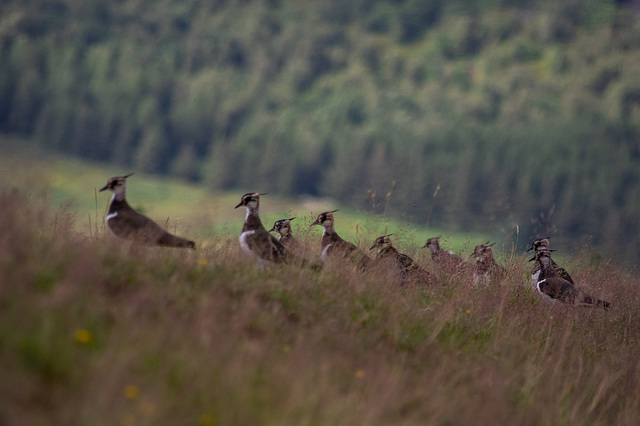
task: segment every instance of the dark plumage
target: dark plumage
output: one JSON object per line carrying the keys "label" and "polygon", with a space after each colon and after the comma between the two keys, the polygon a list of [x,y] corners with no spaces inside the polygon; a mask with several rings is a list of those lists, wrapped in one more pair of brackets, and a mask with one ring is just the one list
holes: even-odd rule
{"label": "dark plumage", "polygon": [[390,237],[392,234],[379,237],[375,240],[370,250],[376,250],[376,257],[372,264],[379,265],[389,266],[399,274],[402,283],[413,282],[421,282],[436,283],[435,277],[421,267],[409,256],[398,251],[392,244]]}
{"label": "dark plumage", "polygon": [[243,195],[240,202],[235,208],[246,207],[247,214],[245,220],[239,239],[240,244],[243,251],[264,266],[287,261],[288,253],[284,246],[264,228],[259,216],[259,197],[266,194],[252,193],[248,193]]}
{"label": "dark plumage", "polygon": [[449,274],[453,274],[468,267],[467,262],[459,256],[441,249],[439,245],[439,237],[434,237],[426,240],[426,244],[422,247],[431,249],[431,257],[433,262],[439,267]]}
{"label": "dark plumage", "polygon": [[474,273],[474,283],[478,284],[482,281],[489,281],[500,282],[506,275],[506,269],[497,263],[495,260],[492,247],[495,243],[491,244],[481,244],[476,246],[472,254],[476,261],[476,265]]}
{"label": "dark plumage", "polygon": [[285,219],[277,220],[269,231],[270,232],[276,231],[280,236],[279,240],[286,248],[290,250],[299,249],[303,248],[302,244],[295,239],[292,232],[291,227],[290,221],[296,218]]}
{"label": "dark plumage", "polygon": [[531,246],[527,251],[531,251],[532,250],[536,251],[540,250],[549,249],[549,238],[551,237],[544,237],[546,238],[541,238],[533,240]]}
{"label": "dark plumage", "polygon": [[[549,237],[533,240],[531,247],[527,251],[535,250],[536,251],[546,251],[554,252],[549,249]],[[555,261],[551,260],[551,265],[559,276],[573,284],[575,284],[573,280],[567,271],[562,267],[558,265]],[[532,282],[536,283],[540,272],[540,267],[537,261],[532,271],[531,276]]]}
{"label": "dark plumage", "polygon": [[139,244],[163,246],[164,247],[176,247],[195,248],[195,242],[170,234],[149,218],[135,211],[128,203],[125,198],[126,188],[126,179],[133,174],[124,176],[110,178],[107,183],[100,191],[110,190],[113,194],[112,200],[106,218],[106,222],[112,233],[121,238],[127,239]]}
{"label": "dark plumage", "polygon": [[609,308],[609,303],[592,297],[576,287],[574,284],[559,276],[555,269],[552,266],[551,254],[549,250],[538,250],[535,254],[533,259],[539,264],[541,272],[537,282],[537,288],[541,295],[550,300],[556,300],[563,303],[584,306]]}
{"label": "dark plumage", "polygon": [[334,229],[334,222],[333,213],[338,210],[321,213],[316,220],[311,225],[318,225],[323,227],[323,233],[321,246],[322,250],[321,255],[322,262],[326,264],[332,261],[332,259],[347,258],[357,263],[359,269],[365,269],[371,264],[371,259],[363,253],[353,244],[344,240],[338,235]]}

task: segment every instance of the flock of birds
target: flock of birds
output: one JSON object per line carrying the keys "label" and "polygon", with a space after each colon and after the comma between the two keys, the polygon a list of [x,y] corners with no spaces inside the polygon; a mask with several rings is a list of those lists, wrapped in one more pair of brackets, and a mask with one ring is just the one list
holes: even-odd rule
{"label": "flock of birds", "polygon": [[[321,259],[322,265],[344,261],[349,262],[362,272],[377,268],[396,273],[400,284],[413,283],[435,284],[439,281],[433,274],[423,268],[411,257],[398,251],[393,245],[389,234],[376,238],[370,250],[376,252],[373,259],[353,244],[341,238],[334,228],[334,214],[337,210],[320,213],[312,225],[322,226]],[[318,269],[322,266],[311,264],[299,255],[305,247],[294,238],[291,227],[292,218],[277,220],[269,231],[263,225],[259,215],[259,203],[261,193],[246,193],[235,208],[246,207],[246,216],[239,240],[242,250],[262,266],[286,263],[296,263]],[[106,218],[107,225],[113,234],[138,244],[172,247],[195,248],[194,242],[169,233],[149,218],[135,211],[126,201],[126,180],[130,175],[111,178],[100,191],[110,190],[113,196]],[[528,251],[535,251],[531,261],[536,261],[531,276],[532,283],[545,300],[575,305],[608,308],[609,303],[590,296],[578,288],[566,270],[552,261],[548,237],[534,240]],[[474,266],[461,257],[440,248],[438,237],[428,239],[423,247],[430,249],[433,262],[440,267],[443,272],[451,275],[463,272],[472,272],[474,283],[478,285],[484,282],[500,282],[507,274],[507,270],[496,262],[492,248],[493,244],[481,244],[476,246],[472,255],[476,262]],[[270,232],[278,232],[279,239],[275,238]]]}

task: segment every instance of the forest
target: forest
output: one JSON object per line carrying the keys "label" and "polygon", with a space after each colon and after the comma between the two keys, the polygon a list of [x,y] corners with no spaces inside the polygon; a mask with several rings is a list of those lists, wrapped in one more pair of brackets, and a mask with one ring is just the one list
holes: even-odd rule
{"label": "forest", "polygon": [[328,0],[317,2],[294,0],[160,1],[139,0],[1,0],[0,11],[0,133],[24,137],[25,142],[56,152],[128,167],[133,171],[179,176],[217,190],[242,189],[290,195],[327,195],[345,204],[423,224],[428,222],[452,229],[518,233],[525,246],[531,237],[551,235],[566,249],[578,252],[580,244],[590,244],[603,253],[622,253],[633,262],[640,253],[640,8],[637,1],[463,0]]}

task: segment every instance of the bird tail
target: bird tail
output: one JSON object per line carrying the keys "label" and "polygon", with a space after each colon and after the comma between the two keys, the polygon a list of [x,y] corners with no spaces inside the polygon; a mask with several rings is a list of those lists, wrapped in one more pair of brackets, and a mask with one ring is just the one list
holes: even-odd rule
{"label": "bird tail", "polygon": [[605,310],[609,310],[610,306],[610,303],[605,301],[594,298],[593,297],[587,296],[584,300],[584,304],[590,306],[602,308]]}
{"label": "bird tail", "polygon": [[194,241],[189,240],[167,233],[166,233],[159,239],[158,244],[162,246],[168,247],[185,248],[189,248],[194,249],[195,245]]}

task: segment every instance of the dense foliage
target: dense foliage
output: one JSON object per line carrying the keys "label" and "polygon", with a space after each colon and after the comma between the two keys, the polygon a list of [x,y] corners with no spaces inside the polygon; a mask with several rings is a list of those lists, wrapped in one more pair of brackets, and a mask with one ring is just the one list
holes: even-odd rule
{"label": "dense foliage", "polygon": [[297,0],[154,1],[3,0],[0,5],[0,132],[25,134],[43,146],[88,158],[113,162],[147,172],[176,174],[215,187],[327,195],[358,206],[384,205],[387,192],[393,192],[389,212],[407,219],[465,229],[488,227],[507,230],[518,224],[525,236],[555,232],[572,240],[588,235],[609,248],[624,244],[635,255],[640,247],[640,175],[640,19],[626,1],[465,1],[405,0],[301,2]]}

